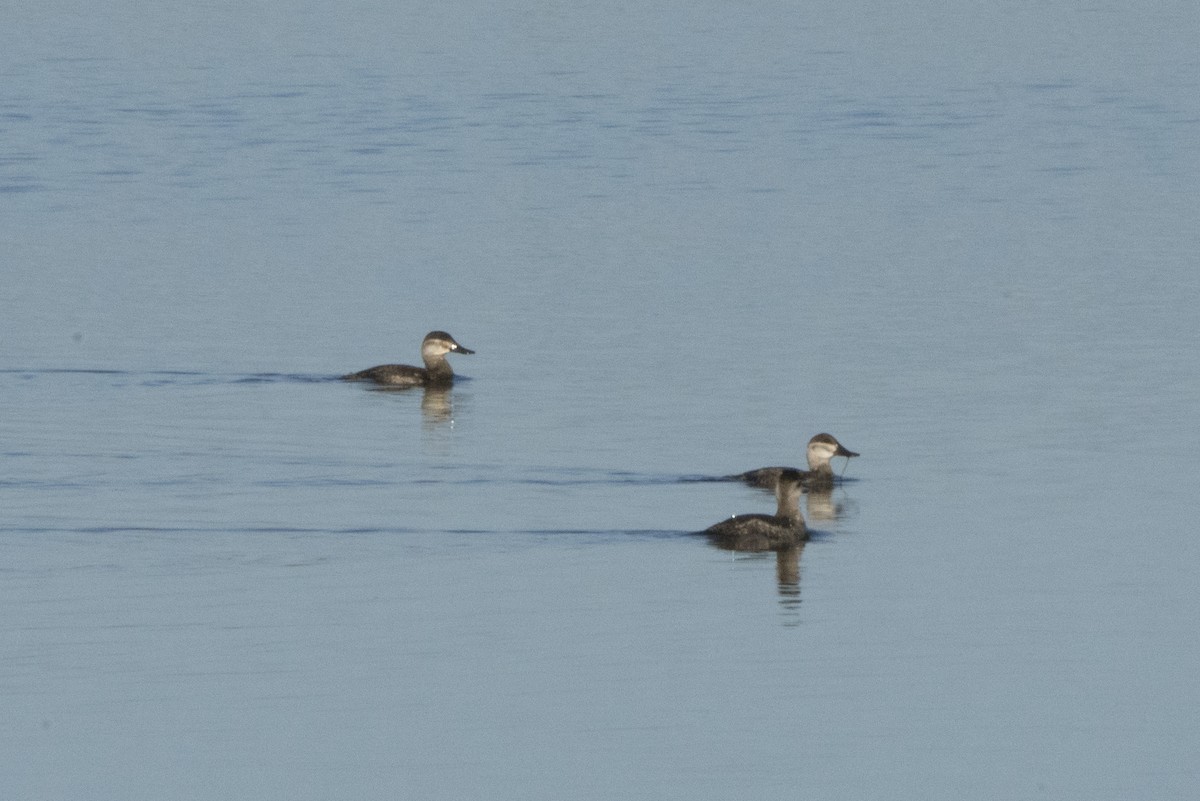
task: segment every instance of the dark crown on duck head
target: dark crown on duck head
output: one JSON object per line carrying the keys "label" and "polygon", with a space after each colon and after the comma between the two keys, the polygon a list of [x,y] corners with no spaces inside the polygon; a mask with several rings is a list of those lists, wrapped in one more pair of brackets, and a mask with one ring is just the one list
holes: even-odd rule
{"label": "dark crown on duck head", "polygon": [[819,433],[811,438],[809,442],[810,445],[818,443],[830,445],[834,447],[834,456],[853,457],[860,455],[859,453],[848,450],[832,435],[827,433]]}

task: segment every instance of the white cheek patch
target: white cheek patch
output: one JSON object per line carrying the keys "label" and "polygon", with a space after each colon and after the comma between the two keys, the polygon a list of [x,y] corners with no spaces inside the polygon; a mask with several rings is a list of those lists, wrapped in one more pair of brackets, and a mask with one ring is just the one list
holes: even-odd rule
{"label": "white cheek patch", "polygon": [[834,448],[825,444],[821,444],[813,446],[812,450],[822,461],[829,461],[836,452]]}

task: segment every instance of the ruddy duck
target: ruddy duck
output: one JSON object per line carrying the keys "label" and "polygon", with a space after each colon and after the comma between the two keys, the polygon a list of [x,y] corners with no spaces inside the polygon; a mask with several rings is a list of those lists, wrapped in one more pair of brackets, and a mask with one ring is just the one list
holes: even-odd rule
{"label": "ruddy duck", "polygon": [[[860,454],[847,450],[832,434],[820,433],[811,438],[807,447],[807,460],[809,471],[801,473],[804,486],[811,488],[825,488],[832,487],[835,478],[830,461],[834,456],[855,457]],[[731,478],[764,489],[773,489],[781,472],[793,468],[775,467],[765,467],[732,476]]]}
{"label": "ruddy duck", "polygon": [[776,483],[777,510],[775,515],[755,514],[738,515],[722,521],[708,528],[704,532],[716,546],[728,549],[742,551],[758,551],[777,550],[795,546],[807,540],[807,527],[798,506],[805,474],[795,469],[781,467]]}
{"label": "ruddy duck", "polygon": [[424,367],[393,364],[380,365],[342,376],[341,380],[354,381],[372,381],[378,384],[398,388],[424,386],[448,386],[453,383],[454,374],[445,357],[448,352],[471,354],[475,352],[458,344],[451,335],[443,331],[432,331],[423,338],[421,350]]}

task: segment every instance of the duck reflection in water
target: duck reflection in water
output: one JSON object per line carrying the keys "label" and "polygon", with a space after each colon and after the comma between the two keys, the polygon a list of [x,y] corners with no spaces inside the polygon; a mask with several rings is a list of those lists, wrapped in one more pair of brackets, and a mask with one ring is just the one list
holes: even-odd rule
{"label": "duck reflection in water", "polygon": [[452,390],[447,386],[429,386],[424,388],[421,404],[421,409],[424,425],[429,426],[453,421]]}
{"label": "duck reflection in water", "polygon": [[812,521],[831,522],[841,518],[844,510],[844,503],[834,500],[832,488],[805,488],[805,507],[807,518]]}

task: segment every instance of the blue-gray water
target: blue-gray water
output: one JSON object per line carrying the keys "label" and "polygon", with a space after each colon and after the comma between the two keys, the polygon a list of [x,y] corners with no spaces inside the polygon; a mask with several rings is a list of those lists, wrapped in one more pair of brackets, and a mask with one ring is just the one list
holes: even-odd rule
{"label": "blue-gray water", "polygon": [[[367,0],[349,4],[37,4],[5,15],[0,48],[0,796],[27,799],[299,799],[1184,798],[1200,789],[1197,484],[1200,317],[1200,15],[1190,2],[990,5],[818,3],[533,5],[521,12],[461,1],[419,8]],[[824,430],[859,452],[832,498],[805,505],[816,536],[795,560],[718,551],[692,533],[732,513],[770,511],[771,498],[738,485],[683,480],[802,460],[804,442]],[[450,358],[464,379],[448,395],[376,392],[330,378],[385,361],[416,361],[421,336],[445,328],[477,354]]]}

